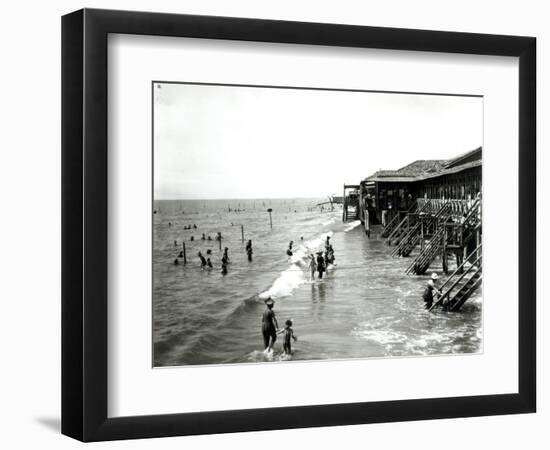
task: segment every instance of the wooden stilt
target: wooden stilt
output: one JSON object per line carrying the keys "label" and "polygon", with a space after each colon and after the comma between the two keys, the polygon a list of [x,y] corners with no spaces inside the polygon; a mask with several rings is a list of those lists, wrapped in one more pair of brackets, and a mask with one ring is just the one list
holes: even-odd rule
{"label": "wooden stilt", "polygon": [[421,220],[420,231],[421,237],[420,244],[421,252],[424,248],[425,243],[424,234],[424,222],[420,219]]}
{"label": "wooden stilt", "polygon": [[481,251],[479,247],[480,247],[481,239],[480,231],[478,229],[476,232],[476,246],[478,249],[477,253],[476,254],[476,258],[479,258],[481,254]]}
{"label": "wooden stilt", "polygon": [[462,266],[467,256],[467,246],[465,246],[458,250],[457,251],[457,267],[460,267],[459,273],[463,273],[464,268],[460,266]]}
{"label": "wooden stilt", "polygon": [[346,222],[347,218],[347,208],[346,189],[344,184],[343,195],[343,216],[342,218],[343,222]]}
{"label": "wooden stilt", "polygon": [[444,273],[447,274],[448,272],[447,250],[446,248],[447,236],[447,232],[446,227],[443,235],[442,252],[442,268]]}

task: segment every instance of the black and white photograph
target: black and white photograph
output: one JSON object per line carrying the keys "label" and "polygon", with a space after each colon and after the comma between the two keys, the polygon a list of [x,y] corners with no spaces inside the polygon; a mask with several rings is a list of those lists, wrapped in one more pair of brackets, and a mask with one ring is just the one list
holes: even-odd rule
{"label": "black and white photograph", "polygon": [[206,84],[172,81],[152,81],[153,235],[152,269],[153,367],[262,363],[367,358],[420,357],[483,353],[482,241],[482,162],[484,101],[482,95],[394,92],[274,86]]}
{"label": "black and white photograph", "polygon": [[550,291],[543,275],[549,272],[550,183],[544,175],[550,159],[542,144],[550,141],[550,127],[540,126],[540,114],[550,103],[550,30],[544,2],[463,1],[454,8],[433,0],[378,2],[304,0],[288,2],[111,0],[39,2],[6,2],[2,27],[4,88],[2,266],[2,428],[0,448],[72,450],[90,442],[95,447],[218,450],[338,449],[349,446],[402,450],[547,449],[550,414],[550,389],[540,389],[549,374],[550,308],[540,308]]}

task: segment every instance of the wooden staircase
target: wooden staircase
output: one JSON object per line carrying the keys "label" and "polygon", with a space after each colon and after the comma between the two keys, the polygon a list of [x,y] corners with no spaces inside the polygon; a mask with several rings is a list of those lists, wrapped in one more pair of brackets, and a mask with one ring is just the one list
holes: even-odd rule
{"label": "wooden staircase", "polygon": [[431,203],[428,201],[422,205],[422,207],[414,212],[407,212],[401,221],[394,228],[389,235],[386,241],[387,244],[390,245],[394,244],[398,245],[411,229],[411,222],[415,222],[418,217],[426,212],[430,207]]}
{"label": "wooden staircase", "polygon": [[482,226],[480,210],[482,205],[478,199],[477,201],[473,203],[467,214],[465,215],[462,226],[463,227],[462,234],[462,243],[466,244],[475,237],[476,233]]}
{"label": "wooden staircase", "polygon": [[347,209],[346,212],[345,217],[346,217],[345,221],[351,221],[358,220],[359,218],[358,212],[358,208],[354,208],[356,209]]}
{"label": "wooden staircase", "polygon": [[423,224],[436,229],[439,223],[447,221],[452,206],[448,203],[443,203],[441,207],[437,211],[435,215],[427,217],[423,220],[418,220],[415,224],[400,241],[395,250],[393,251],[392,256],[409,256],[412,251],[421,240],[421,227]]}
{"label": "wooden staircase", "polygon": [[409,256],[413,249],[419,244],[421,239],[420,234],[420,221],[415,226],[411,228],[407,234],[401,240],[395,249],[392,253],[392,256],[401,256],[405,257]]}
{"label": "wooden staircase", "polygon": [[[383,238],[388,238],[393,231],[400,225],[403,223],[403,215],[401,211],[395,215],[392,219],[383,229],[380,236]],[[417,202],[415,201],[409,208],[405,213],[405,219],[407,215],[415,212],[417,208]]]}
{"label": "wooden staircase", "polygon": [[463,217],[461,225],[449,231],[445,232],[445,226],[439,227],[436,232],[407,269],[405,273],[421,275],[425,273],[434,259],[443,251],[446,243],[459,243],[460,246],[464,246],[475,236],[475,232],[481,225],[479,218],[480,201],[475,201]]}
{"label": "wooden staircase", "polygon": [[449,301],[448,309],[452,311],[457,311],[471,296],[481,285],[482,279],[481,269],[479,267],[467,280],[462,287]]}
{"label": "wooden staircase", "polygon": [[406,274],[413,274],[420,275],[425,273],[429,267],[431,263],[438,255],[441,251],[445,232],[444,228],[439,228],[422,250],[406,270]]}
{"label": "wooden staircase", "polygon": [[392,243],[399,242],[404,235],[408,232],[410,223],[410,218],[407,214],[398,224],[389,235],[386,241],[387,245],[392,245]]}
{"label": "wooden staircase", "polygon": [[482,281],[482,244],[480,244],[450,276],[440,288],[442,294],[438,300],[430,309],[430,311],[434,308],[440,306],[449,311],[458,311],[462,306],[481,285]]}

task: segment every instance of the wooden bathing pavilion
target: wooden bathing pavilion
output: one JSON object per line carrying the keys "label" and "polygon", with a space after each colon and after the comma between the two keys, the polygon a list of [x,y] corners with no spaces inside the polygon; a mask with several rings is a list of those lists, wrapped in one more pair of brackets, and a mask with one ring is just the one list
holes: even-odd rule
{"label": "wooden bathing pavilion", "polygon": [[[381,170],[363,180],[357,190],[358,218],[364,223],[366,234],[370,235],[371,225],[381,225],[381,237],[385,239],[388,245],[393,246],[392,257],[411,257],[411,262],[405,271],[409,274],[423,275],[439,259],[444,273],[449,275],[442,286],[442,295],[437,304],[445,304],[448,309],[456,311],[482,284],[482,205],[481,192],[482,170],[482,148],[480,147],[449,160],[418,160],[397,170]],[[455,264],[452,273],[448,265],[454,260]]]}

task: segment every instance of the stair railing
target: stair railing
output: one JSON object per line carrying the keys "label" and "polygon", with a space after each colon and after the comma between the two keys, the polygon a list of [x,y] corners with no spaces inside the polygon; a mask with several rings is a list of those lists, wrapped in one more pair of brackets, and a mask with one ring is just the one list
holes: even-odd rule
{"label": "stair railing", "polygon": [[466,215],[465,215],[463,220],[463,224],[468,224],[473,217],[478,215],[478,211],[480,206],[480,202],[477,198],[468,210],[467,209]]}
{"label": "stair railing", "polygon": [[[386,226],[382,231],[381,236],[385,238],[389,236],[387,235],[392,232],[399,227],[399,226],[403,221],[399,211]],[[405,217],[410,213],[417,208],[417,201],[414,201],[410,207],[406,210]]]}
{"label": "stair railing", "polygon": [[[400,242],[396,249],[392,252],[392,256],[400,255],[405,248],[409,244],[415,246],[418,240],[414,238],[415,233],[417,232],[420,227],[420,222],[417,222],[415,226],[411,228],[408,232]],[[441,219],[441,218],[444,213],[448,213],[450,207],[450,203],[446,200],[437,210],[434,216],[430,218],[430,222],[434,223]],[[433,200],[431,200],[421,209],[424,210],[428,204],[432,204]],[[436,200],[436,205],[440,205],[440,202]]]}
{"label": "stair railing", "polygon": [[[449,301],[453,300],[453,302],[450,306],[451,311],[458,311],[463,304],[468,300],[473,292],[475,292],[481,283],[481,277],[478,277],[469,287],[468,284],[477,274],[481,272],[481,268],[479,267],[472,276],[463,286],[458,293],[453,296]],[[463,294],[457,300],[457,296],[464,290]]]}
{"label": "stair railing", "polygon": [[[482,259],[481,253],[470,266],[460,275],[444,293],[443,292],[437,302],[433,304],[429,311],[431,311],[435,307],[441,304],[445,298],[449,296],[452,290],[459,283]],[[481,242],[464,260],[447,279],[439,289],[441,293],[445,287],[453,278],[465,265],[471,258],[475,253],[481,249],[482,245]],[[477,271],[481,270],[481,266],[480,266]]]}
{"label": "stair railing", "polygon": [[412,272],[419,273],[414,267],[420,266],[428,262],[431,262],[438,251],[441,244],[440,240],[442,239],[444,232],[444,228],[439,228],[437,232],[433,236],[421,252],[417,256],[414,261],[410,264],[406,271],[408,274]]}

